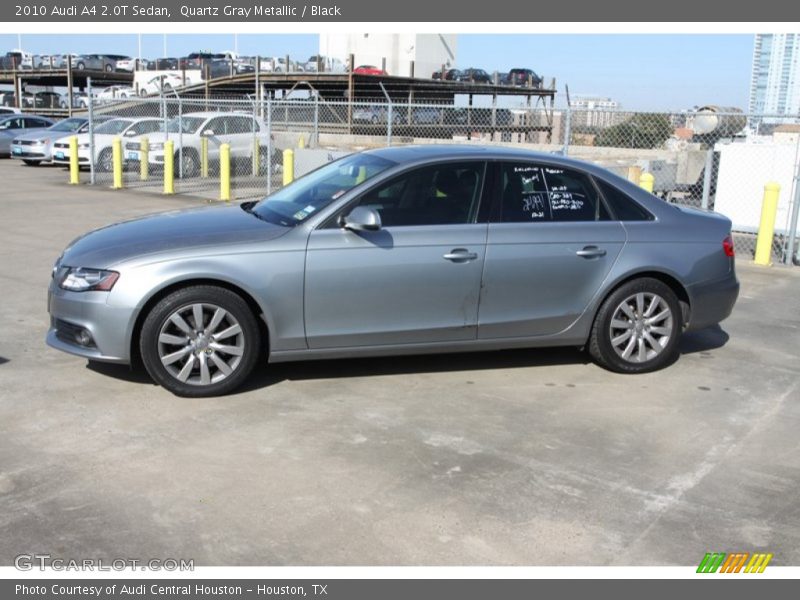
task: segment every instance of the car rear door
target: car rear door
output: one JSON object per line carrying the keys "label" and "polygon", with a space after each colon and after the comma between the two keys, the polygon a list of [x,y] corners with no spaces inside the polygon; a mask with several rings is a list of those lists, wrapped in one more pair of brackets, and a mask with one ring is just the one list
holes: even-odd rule
{"label": "car rear door", "polygon": [[626,234],[621,222],[612,221],[591,178],[579,171],[544,163],[521,161],[498,163],[495,191],[496,209],[489,225],[485,267],[480,302],[478,339],[486,339],[551,335],[566,329],[582,314],[597,293],[625,243]]}
{"label": "car rear door", "polygon": [[479,290],[485,252],[487,224],[478,217],[486,166],[483,161],[462,161],[412,169],[372,188],[339,214],[345,216],[356,206],[370,206],[381,215],[383,226],[379,231],[354,232],[337,226],[335,218],[311,234],[308,241],[304,306],[307,342],[311,349],[474,340],[476,336]]}

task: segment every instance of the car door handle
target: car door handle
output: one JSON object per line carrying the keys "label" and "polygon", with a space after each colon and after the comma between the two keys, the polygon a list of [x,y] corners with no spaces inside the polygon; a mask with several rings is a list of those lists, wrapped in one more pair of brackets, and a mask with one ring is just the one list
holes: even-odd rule
{"label": "car door handle", "polygon": [[473,252],[469,252],[467,249],[461,248],[457,248],[448,253],[443,255],[444,259],[454,262],[465,262],[477,259],[479,254]]}
{"label": "car door handle", "polygon": [[591,258],[598,257],[606,255],[606,250],[599,248],[595,246],[587,246],[582,249],[576,252],[578,256],[586,258]]}

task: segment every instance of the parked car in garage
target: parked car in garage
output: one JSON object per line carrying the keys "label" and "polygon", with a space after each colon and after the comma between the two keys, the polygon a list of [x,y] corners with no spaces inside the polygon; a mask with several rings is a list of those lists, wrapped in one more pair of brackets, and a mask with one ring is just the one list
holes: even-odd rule
{"label": "parked car in garage", "polygon": [[34,166],[51,162],[53,157],[53,142],[67,135],[72,135],[88,131],[88,119],[83,117],[73,117],[56,122],[46,129],[42,129],[30,132],[27,131],[15,136],[11,144],[11,157],[22,160],[27,165]]}
{"label": "parked car in garage", "polygon": [[[389,119],[389,113],[387,105],[372,105],[366,106],[360,105],[353,108],[352,115],[353,122],[358,123],[370,123],[372,124],[387,123]],[[396,108],[392,112],[392,122],[395,123],[399,122],[401,118],[401,110]]]}
{"label": "parked car in garage", "polygon": [[102,89],[101,91],[97,93],[96,98],[98,102],[109,102],[115,100],[136,97],[136,91],[133,87],[114,85]]}
{"label": "parked car in garage", "polygon": [[444,77],[441,70],[432,72],[432,79],[436,80],[459,81],[462,75],[461,71],[453,68],[454,69],[447,69],[444,73]]}
{"label": "parked car in garage", "polygon": [[512,68],[509,72],[505,79],[501,81],[508,85],[526,87],[528,86],[536,88],[542,87],[543,79],[532,70],[525,68]]}
{"label": "parked car in garage", "polygon": [[128,56],[113,54],[82,54],[73,60],[74,67],[78,70],[88,70],[112,72],[117,70],[117,61],[121,61],[124,64],[128,64],[133,59]]}
{"label": "parked car in garage", "polygon": [[[167,140],[174,141],[175,163],[175,172],[185,177],[194,177],[199,175],[202,139],[207,139],[208,157],[210,164],[218,164],[221,144],[226,143],[230,145],[232,160],[237,161],[252,160],[256,146],[254,139],[258,142],[260,170],[266,172],[269,158],[268,149],[271,142],[266,124],[248,114],[207,111],[187,113],[180,117],[175,117],[168,122],[165,131],[155,132],[149,136],[149,162],[153,167],[162,168],[164,163],[164,147]],[[137,163],[141,160],[140,145],[138,141],[125,142],[125,161]],[[179,142],[183,144],[181,149]]]}
{"label": "parked car in garage", "polygon": [[34,104],[34,108],[67,108],[68,104],[66,99],[63,95],[56,92],[48,91],[41,91],[33,94]]}
{"label": "parked car in garage", "polygon": [[382,68],[371,65],[361,65],[354,68],[353,71],[354,74],[375,75],[388,75],[388,73],[384,70]]}
{"label": "parked car in garage", "polygon": [[422,106],[413,108],[412,113],[412,122],[416,124],[439,124],[442,119],[442,109],[439,107]]}
{"label": "parked car in garage", "polygon": [[469,68],[461,71],[461,76],[459,81],[478,83],[492,83],[492,78],[485,70],[476,68]]}
{"label": "parked car in garage", "polygon": [[22,134],[45,129],[53,125],[54,121],[46,117],[23,114],[8,114],[6,115],[0,115],[0,156],[10,156],[11,152],[11,143],[14,138]]}
{"label": "parked car in garage", "polygon": [[[94,155],[96,156],[95,167],[98,172],[108,172],[112,170],[113,164],[112,144],[115,138],[122,138],[124,142],[161,130],[163,123],[163,119],[153,117],[139,118],[125,118],[121,117],[107,120],[98,124],[94,128]],[[53,163],[66,166],[70,165],[69,142],[70,135],[56,140],[53,145]],[[77,137],[78,147],[78,162],[80,167],[89,167],[91,163],[91,155],[90,140],[88,132],[81,132]]]}
{"label": "parked car in garage", "polygon": [[145,96],[154,94],[168,93],[177,88],[183,87],[184,82],[182,75],[170,73],[164,73],[151,78],[139,87],[139,96]]}
{"label": "parked car in garage", "polygon": [[180,70],[180,63],[178,58],[158,58],[147,61],[146,70]]}
{"label": "parked car in garage", "polygon": [[166,213],[103,227],[72,242],[54,264],[48,298],[51,325],[46,340],[52,347],[96,361],[128,363],[138,355],[152,379],[177,395],[201,397],[227,393],[242,385],[265,354],[270,362],[553,346],[584,347],[599,365],[621,373],[643,373],[665,367],[677,360],[682,332],[715,325],[730,315],[738,294],[730,220],[720,215],[665,203],[632,183],[596,165],[564,157],[509,148],[431,145],[390,147],[351,155],[326,165],[260,201]]}

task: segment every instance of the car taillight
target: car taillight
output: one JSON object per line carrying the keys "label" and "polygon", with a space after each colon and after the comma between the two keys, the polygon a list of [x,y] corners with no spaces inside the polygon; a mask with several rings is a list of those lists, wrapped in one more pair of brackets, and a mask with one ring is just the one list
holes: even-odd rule
{"label": "car taillight", "polygon": [[723,249],[727,257],[734,257],[735,253],[733,239],[729,234],[722,242]]}

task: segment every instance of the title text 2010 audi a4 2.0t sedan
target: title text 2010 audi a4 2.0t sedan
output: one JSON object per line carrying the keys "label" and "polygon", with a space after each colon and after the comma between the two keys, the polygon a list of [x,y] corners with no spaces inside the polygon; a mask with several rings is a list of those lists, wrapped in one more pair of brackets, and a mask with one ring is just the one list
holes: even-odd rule
{"label": "title text 2010 audi a4 2.0t sedan", "polygon": [[322,167],[259,202],[169,212],[108,226],[76,239],[56,261],[49,292],[50,346],[94,360],[127,363],[139,356],[152,378],[173,393],[189,396],[219,395],[233,390],[249,376],[264,351],[270,362],[312,359],[565,345],[585,347],[598,364],[617,372],[638,373],[661,368],[674,360],[681,331],[714,325],[729,316],[738,294],[729,219],[719,215],[670,205],[600,167],[557,156],[500,148],[430,146],[388,148],[351,155]]}

